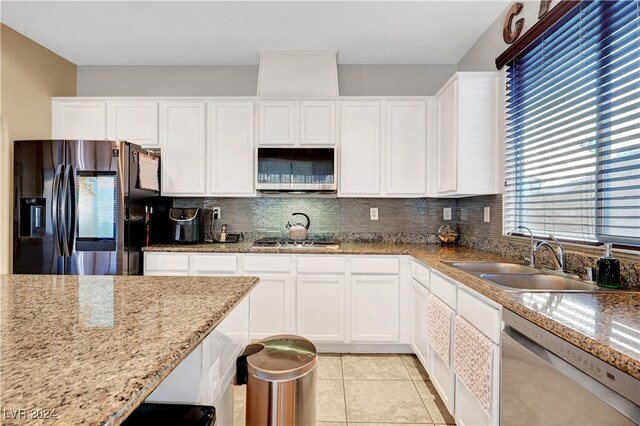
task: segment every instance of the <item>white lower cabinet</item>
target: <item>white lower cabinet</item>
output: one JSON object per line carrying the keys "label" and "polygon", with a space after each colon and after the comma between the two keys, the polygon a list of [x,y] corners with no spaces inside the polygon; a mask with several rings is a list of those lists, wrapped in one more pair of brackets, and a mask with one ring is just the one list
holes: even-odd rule
{"label": "white lower cabinet", "polygon": [[428,298],[430,293],[428,289],[414,279],[412,279],[412,305],[411,309],[412,317],[411,344],[412,348],[422,364],[426,367],[429,357],[429,347],[427,321],[427,308]]}
{"label": "white lower cabinet", "polygon": [[[250,314],[251,320],[251,340],[259,340],[273,335],[282,334],[291,334],[294,330],[292,325],[293,313],[293,280],[290,274],[285,275],[273,274],[260,274],[260,282],[253,290],[251,296]],[[252,275],[252,273],[245,273],[245,275]]]}
{"label": "white lower cabinet", "polygon": [[351,279],[351,342],[397,342],[399,338],[399,323],[400,313],[399,308],[400,280],[398,275],[367,275],[357,276],[353,275]]}
{"label": "white lower cabinet", "polygon": [[303,336],[314,342],[323,342],[340,343],[345,341],[345,274],[337,276],[331,275],[299,275],[296,279],[296,334]]}

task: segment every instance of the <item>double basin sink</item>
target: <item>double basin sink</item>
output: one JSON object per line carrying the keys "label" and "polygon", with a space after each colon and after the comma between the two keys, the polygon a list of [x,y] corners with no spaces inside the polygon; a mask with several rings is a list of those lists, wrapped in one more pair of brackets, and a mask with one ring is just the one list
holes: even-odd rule
{"label": "double basin sink", "polygon": [[480,261],[458,261],[456,262],[444,262],[451,266],[475,276],[479,277],[491,284],[509,291],[518,291],[529,292],[533,291],[546,292],[556,291],[569,292],[585,292],[598,291],[599,287],[584,281],[561,275],[554,275],[522,264]]}

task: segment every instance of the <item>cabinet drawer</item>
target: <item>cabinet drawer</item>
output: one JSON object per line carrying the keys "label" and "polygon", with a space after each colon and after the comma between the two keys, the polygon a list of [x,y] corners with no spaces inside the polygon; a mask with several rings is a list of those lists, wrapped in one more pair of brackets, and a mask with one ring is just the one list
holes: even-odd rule
{"label": "cabinet drawer", "polygon": [[500,340],[500,334],[501,318],[499,310],[481,301],[463,289],[458,289],[457,314],[462,316],[480,331],[495,342],[499,344]]}
{"label": "cabinet drawer", "polygon": [[178,272],[181,271],[186,273],[189,268],[189,254],[164,253],[146,253],[144,258],[145,262],[145,271],[174,271]]}
{"label": "cabinet drawer", "polygon": [[455,310],[456,308],[456,296],[457,288],[456,284],[450,282],[442,277],[436,273],[432,273],[430,279],[430,289],[432,293],[440,298],[444,302],[448,305]]}
{"label": "cabinet drawer", "polygon": [[291,256],[271,255],[246,255],[244,258],[244,272],[284,272],[288,273],[291,272],[292,266],[292,260]]}
{"label": "cabinet drawer", "polygon": [[354,274],[399,274],[399,259],[396,257],[389,257],[374,256],[370,257],[351,257],[351,272]]}
{"label": "cabinet drawer", "polygon": [[411,274],[412,278],[425,287],[429,289],[429,284],[430,280],[429,278],[430,272],[429,268],[428,268],[419,262],[411,260],[410,264],[411,268]]}
{"label": "cabinet drawer", "polygon": [[297,262],[297,272],[302,273],[345,273],[345,257],[339,256],[299,256]]}
{"label": "cabinet drawer", "polygon": [[235,255],[191,255],[191,269],[195,272],[206,272],[235,273],[237,268],[237,261]]}

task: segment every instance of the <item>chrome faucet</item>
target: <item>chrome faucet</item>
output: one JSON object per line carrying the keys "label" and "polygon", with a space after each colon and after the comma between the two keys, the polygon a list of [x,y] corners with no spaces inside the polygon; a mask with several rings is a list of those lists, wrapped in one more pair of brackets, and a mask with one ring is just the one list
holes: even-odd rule
{"label": "chrome faucet", "polygon": [[566,252],[564,248],[560,243],[552,234],[548,236],[556,243],[557,247],[554,249],[552,245],[548,242],[544,241],[540,241],[536,244],[534,252],[537,253],[543,247],[545,247],[552,251],[554,260],[556,264],[556,271],[565,273],[566,261]]}
{"label": "chrome faucet", "polygon": [[528,227],[519,225],[515,227],[506,234],[510,237],[516,230],[520,229],[528,231],[529,232],[531,241],[530,246],[530,251],[529,264],[531,267],[535,267],[535,261],[536,249],[533,234],[531,230]]}

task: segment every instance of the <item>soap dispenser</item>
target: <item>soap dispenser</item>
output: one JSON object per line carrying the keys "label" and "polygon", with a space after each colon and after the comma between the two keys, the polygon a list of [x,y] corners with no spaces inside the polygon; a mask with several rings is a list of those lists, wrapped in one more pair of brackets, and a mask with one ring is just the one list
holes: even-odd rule
{"label": "soap dispenser", "polygon": [[620,264],[618,260],[613,257],[611,247],[612,249],[612,244],[606,244],[606,251],[604,256],[599,258],[597,262],[597,285],[601,287],[612,288],[620,288]]}

